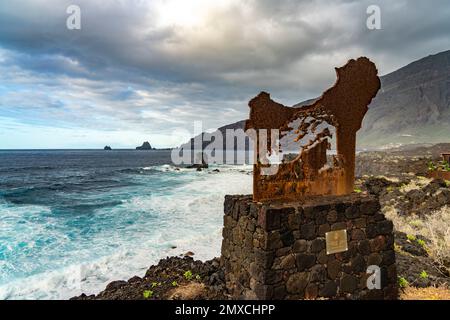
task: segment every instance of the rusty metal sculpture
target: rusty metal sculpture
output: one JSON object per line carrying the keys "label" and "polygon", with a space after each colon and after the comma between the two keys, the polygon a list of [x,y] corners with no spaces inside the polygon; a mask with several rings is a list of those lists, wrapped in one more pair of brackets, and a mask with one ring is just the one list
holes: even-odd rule
{"label": "rusty metal sculpture", "polygon": [[[253,197],[255,201],[282,200],[300,200],[306,197],[318,195],[343,195],[353,192],[354,184],[356,133],[360,128],[364,116],[371,101],[377,93],[380,87],[380,82],[375,64],[365,57],[361,57],[356,60],[350,60],[344,67],[336,68],[337,80],[333,87],[324,92],[322,96],[312,104],[298,108],[287,107],[273,101],[268,93],[263,92],[249,102],[250,116],[246,123],[246,130],[253,129],[258,133],[264,129],[268,131],[266,145],[271,146],[275,143],[280,144],[280,140],[289,132],[293,130],[297,136],[296,141],[308,139],[305,145],[301,146],[300,153],[291,161],[284,161],[279,164],[275,174],[269,175],[264,175],[264,169],[270,166],[267,162],[267,157],[271,155],[272,147],[269,148],[267,153],[261,152],[261,135],[257,134],[255,144],[256,160],[254,166],[254,176]],[[331,147],[329,140],[332,136],[333,128],[336,135],[336,147],[337,155],[333,156],[332,165],[328,164],[327,152]],[[271,130],[277,130],[281,132],[278,141],[272,141]],[[299,122],[296,131],[291,127],[295,121]]]}

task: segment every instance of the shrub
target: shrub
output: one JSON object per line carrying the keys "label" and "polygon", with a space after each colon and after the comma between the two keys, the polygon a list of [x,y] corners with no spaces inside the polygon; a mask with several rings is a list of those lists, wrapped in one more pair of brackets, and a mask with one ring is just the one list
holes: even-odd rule
{"label": "shrub", "polygon": [[[429,255],[436,260],[436,262],[442,266],[445,266],[445,261],[450,251],[450,207],[445,206],[438,210],[431,213],[420,219],[421,223],[414,223],[414,228],[410,222],[419,220],[419,218],[414,215],[410,217],[401,216],[393,206],[387,206],[382,209],[387,218],[393,221],[396,230],[409,234],[419,234],[429,240],[426,244],[426,249]],[[418,245],[424,244],[423,240],[417,241]]]}
{"label": "shrub", "polygon": [[429,161],[428,164],[428,170],[431,171],[435,171],[437,169],[435,164],[431,161]]}
{"label": "shrub", "polygon": [[153,294],[153,291],[149,290],[145,290],[143,293],[143,297],[146,299],[152,298]]}
{"label": "shrub", "polygon": [[443,170],[446,171],[450,171],[450,167],[448,162],[444,161],[443,164]]}
{"label": "shrub", "polygon": [[417,243],[422,247],[426,246],[425,245],[425,241],[421,239],[417,239]]}
{"label": "shrub", "polygon": [[184,275],[185,279],[189,281],[193,278],[193,275],[191,271],[189,270],[185,272]]}
{"label": "shrub", "polygon": [[438,263],[442,265],[445,265],[443,261],[445,260],[447,256],[450,251],[450,208],[447,206],[443,206],[440,210],[436,211],[429,215],[425,221],[425,228],[423,228],[427,231],[421,234],[431,241],[427,245],[427,250],[432,256],[436,258]]}
{"label": "shrub", "polygon": [[416,220],[411,220],[409,223],[410,225],[414,227],[419,228],[423,226],[423,222],[419,219],[414,219]]}
{"label": "shrub", "polygon": [[407,280],[403,277],[399,277],[398,282],[400,288],[406,288],[409,284]]}

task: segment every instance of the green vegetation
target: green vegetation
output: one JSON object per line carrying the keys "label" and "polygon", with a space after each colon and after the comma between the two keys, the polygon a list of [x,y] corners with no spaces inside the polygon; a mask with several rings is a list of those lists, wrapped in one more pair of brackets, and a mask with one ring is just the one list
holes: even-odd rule
{"label": "green vegetation", "polygon": [[435,164],[431,161],[429,161],[428,164],[428,170],[431,171],[435,171],[437,168]]}
{"label": "green vegetation", "polygon": [[200,281],[201,279],[201,277],[198,273],[195,278],[196,280]]}
{"label": "green vegetation", "polygon": [[409,284],[407,280],[403,277],[399,277],[398,279],[398,283],[400,288],[406,288]]}
{"label": "green vegetation", "polygon": [[417,219],[416,220],[412,220],[408,223],[412,226],[418,228],[422,226],[423,224],[423,222],[421,220]]}
{"label": "green vegetation", "polygon": [[153,294],[153,291],[149,290],[145,290],[143,293],[143,297],[146,299],[152,298]]}
{"label": "green vegetation", "polygon": [[359,193],[363,192],[362,191],[360,188],[356,187],[354,188],[354,192]]}
{"label": "green vegetation", "polygon": [[443,171],[450,172],[450,164],[446,161],[440,161],[436,164],[431,161],[429,161],[428,164],[428,170],[431,171],[439,170]]}
{"label": "green vegetation", "polygon": [[416,236],[409,234],[407,234],[407,239],[411,242],[415,242],[422,247],[425,247],[425,241],[421,239],[417,239]]}
{"label": "green vegetation", "polygon": [[177,281],[174,281],[170,284],[174,287],[178,286],[178,285]]}
{"label": "green vegetation", "polygon": [[185,272],[184,275],[185,279],[189,281],[192,280],[193,276],[192,272],[189,270]]}
{"label": "green vegetation", "polygon": [[420,274],[420,278],[425,279],[429,278],[428,277],[428,276],[427,272],[423,270]]}
{"label": "green vegetation", "polygon": [[448,162],[444,161],[442,163],[442,169],[445,171],[450,171],[450,166]]}

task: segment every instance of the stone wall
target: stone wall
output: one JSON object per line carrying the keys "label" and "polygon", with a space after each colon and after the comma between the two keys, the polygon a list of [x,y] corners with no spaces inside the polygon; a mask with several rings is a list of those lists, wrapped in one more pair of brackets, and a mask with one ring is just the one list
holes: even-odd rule
{"label": "stone wall", "polygon": [[[267,204],[253,202],[251,196],[226,196],[221,261],[225,271],[226,285],[231,295],[237,299],[315,299],[321,297],[333,299],[395,299],[397,295],[393,227],[392,222],[386,219],[380,212],[379,202],[375,198],[359,194],[346,196],[321,197],[316,200],[303,203]],[[325,234],[330,231],[346,229],[348,237],[348,251],[327,256]],[[381,269],[382,289],[368,289],[366,284],[368,275],[366,271],[369,265],[378,265]]]}

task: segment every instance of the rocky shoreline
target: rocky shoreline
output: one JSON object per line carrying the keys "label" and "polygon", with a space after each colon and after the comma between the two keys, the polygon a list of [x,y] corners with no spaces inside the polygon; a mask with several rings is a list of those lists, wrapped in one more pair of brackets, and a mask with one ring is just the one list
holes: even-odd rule
{"label": "rocky shoreline", "polygon": [[186,255],[182,257],[169,257],[160,260],[158,264],[150,267],[142,278],[135,276],[126,281],[115,281],[108,284],[105,290],[96,295],[81,295],[70,300],[142,300],[149,299],[200,300],[204,299],[213,300],[220,300],[229,299],[225,289],[223,270],[220,268],[219,259],[217,258],[203,262],[204,261],[195,260],[190,256]]}
{"label": "rocky shoreline", "polygon": [[[121,280],[109,283],[105,289],[97,295],[87,295],[83,294],[70,300],[144,300],[148,299],[159,300],[227,300],[231,299],[225,287],[223,270],[220,266],[219,257],[206,261],[195,260],[189,256],[182,257],[169,257],[160,260],[158,264],[150,267],[142,278],[135,276],[126,281]],[[416,242],[410,241],[405,233],[396,232],[395,238],[397,271],[399,277],[407,280],[410,286],[415,288],[440,287],[450,287],[450,276],[449,271],[444,269],[430,257],[424,248]],[[421,276],[425,271],[428,277]]]}
{"label": "rocky shoreline", "polygon": [[[450,221],[443,221],[439,215],[450,217],[450,183],[443,180],[434,180],[426,178],[428,160],[438,157],[438,151],[446,148],[450,150],[450,146],[437,145],[433,148],[419,148],[415,153],[412,149],[380,152],[367,152],[359,154],[357,158],[357,179],[355,192],[364,192],[377,196],[386,217],[394,222],[395,230],[395,247],[397,270],[400,288],[405,292],[410,288],[441,288],[449,298],[450,276],[450,262],[449,239]],[[103,291],[96,295],[82,295],[71,299],[89,300],[96,299],[105,300],[178,299],[194,300],[199,299],[230,299],[225,287],[223,270],[220,265],[220,259],[216,258],[205,262],[195,260],[190,256],[186,255],[182,257],[170,257],[160,260],[158,264],[150,267],[143,278],[135,276],[127,281],[113,281]]]}

